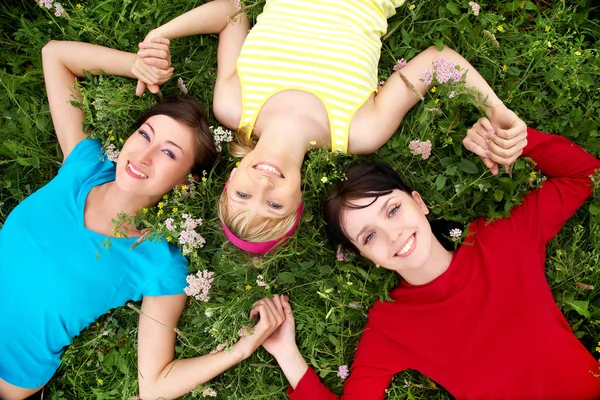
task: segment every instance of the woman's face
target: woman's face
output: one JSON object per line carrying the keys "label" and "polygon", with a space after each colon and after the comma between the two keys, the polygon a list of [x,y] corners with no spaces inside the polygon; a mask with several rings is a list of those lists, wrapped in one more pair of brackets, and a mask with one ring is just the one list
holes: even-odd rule
{"label": "woman's face", "polygon": [[431,253],[432,243],[435,239],[426,216],[430,212],[418,193],[414,192],[408,194],[400,190],[394,190],[391,194],[377,198],[362,198],[351,202],[358,206],[369,205],[362,209],[347,209],[342,212],[342,226],[351,242],[358,248],[362,255],[370,259],[376,264],[400,273],[404,270],[416,270],[425,265]]}
{"label": "woman's face", "polygon": [[187,126],[166,115],[154,115],[146,120],[146,122],[127,139],[119,156],[116,167],[116,183],[123,191],[149,197],[160,197],[177,185],[184,182],[193,165],[195,157],[194,139],[192,130]]}
{"label": "woman's face", "polygon": [[238,167],[232,170],[227,186],[228,203],[232,213],[236,213],[243,210],[250,210],[254,213],[269,218],[282,218],[296,212],[302,199],[300,184],[301,180],[300,171],[291,158],[283,155],[263,150],[255,149],[243,158]]}

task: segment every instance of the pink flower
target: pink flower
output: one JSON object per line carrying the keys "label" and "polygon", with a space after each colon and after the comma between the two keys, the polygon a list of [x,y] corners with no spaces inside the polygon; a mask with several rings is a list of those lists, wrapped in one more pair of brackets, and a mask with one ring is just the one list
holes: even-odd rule
{"label": "pink flower", "polygon": [[350,259],[350,258],[346,252],[344,252],[341,246],[342,245],[338,245],[336,256],[337,261],[342,262],[351,260]]}
{"label": "pink flower", "polygon": [[409,147],[410,150],[413,155],[421,155],[422,159],[426,160],[430,157],[431,153],[432,147],[430,140],[422,142],[418,140],[414,140],[410,142]]}
{"label": "pink flower", "polygon": [[61,3],[57,2],[53,5],[55,5],[55,11],[54,15],[57,17],[66,17],[66,12],[63,7]]}
{"label": "pink flower", "polygon": [[215,349],[216,350],[211,351],[210,354],[214,354],[222,351],[227,347],[227,343],[221,343],[223,344],[219,344]]}
{"label": "pink flower", "polygon": [[173,218],[169,218],[165,220],[165,227],[171,232],[175,231],[176,227],[174,226],[174,222]]}
{"label": "pink flower", "polygon": [[487,30],[484,30],[483,33],[484,35],[489,37],[492,41],[496,47],[499,47],[499,43],[496,38],[495,35]]}
{"label": "pink flower", "polygon": [[480,5],[472,1],[471,1],[468,3],[472,10],[475,16],[478,16],[480,12]]}
{"label": "pink flower", "polygon": [[462,75],[456,64],[453,61],[444,59],[443,57],[438,57],[433,63],[436,75],[437,81],[442,84],[449,82],[449,83],[458,82],[462,79]]}
{"label": "pink flower", "polygon": [[241,9],[241,7],[240,0],[231,0],[231,1],[235,8],[240,9]]}
{"label": "pink flower", "polygon": [[423,81],[428,85],[430,85],[431,84],[433,80],[434,70],[430,68],[425,70],[424,70],[422,75],[423,77]]}
{"label": "pink flower", "polygon": [[116,149],[115,145],[111,143],[105,147],[105,153],[108,159],[113,162],[116,163],[120,154],[120,151]]}
{"label": "pink flower", "polygon": [[340,366],[339,366],[337,375],[340,379],[345,380],[349,375],[348,365],[342,365]]}
{"label": "pink flower", "polygon": [[238,331],[238,335],[241,337],[252,335],[254,331],[254,328],[248,327],[250,326],[245,325]]}
{"label": "pink flower", "polygon": [[195,298],[200,301],[208,302],[210,298],[208,294],[211,287],[211,283],[213,282],[214,278],[213,279],[214,272],[205,270],[203,271],[199,271],[194,275],[188,275],[186,279],[188,286],[184,290],[187,296],[191,296]]}
{"label": "pink flower", "polygon": [[393,67],[393,71],[396,72],[406,66],[407,62],[404,58],[400,58],[402,59],[397,60],[397,64]]}
{"label": "pink flower", "polygon": [[265,287],[268,285],[263,281],[263,277],[262,275],[258,275],[256,280],[256,284],[260,287]]}
{"label": "pink flower", "polygon": [[180,91],[185,94],[187,95],[188,94],[188,90],[181,77],[179,77],[177,81],[177,85]]}
{"label": "pink flower", "polygon": [[449,98],[454,98],[456,94],[455,91],[451,91],[448,95]]}
{"label": "pink flower", "polygon": [[39,0],[38,3],[38,4],[40,7],[44,7],[47,9],[51,9],[53,2],[53,0]]}
{"label": "pink flower", "polygon": [[381,80],[380,82],[379,80],[378,87],[378,91],[380,91],[383,87],[385,83],[385,81]]}

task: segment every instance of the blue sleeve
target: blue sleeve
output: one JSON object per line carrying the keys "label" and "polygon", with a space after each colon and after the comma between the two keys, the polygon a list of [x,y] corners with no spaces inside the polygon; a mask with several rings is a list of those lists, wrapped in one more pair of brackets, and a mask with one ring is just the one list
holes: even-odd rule
{"label": "blue sleeve", "polygon": [[187,285],[186,279],[188,272],[187,260],[182,255],[175,262],[161,272],[150,281],[142,291],[142,296],[164,296],[169,295],[184,294],[184,289]]}
{"label": "blue sleeve", "polygon": [[82,162],[91,163],[97,163],[100,161],[108,161],[105,154],[102,149],[100,141],[95,139],[87,138],[80,141],[73,149],[63,164],[63,167]]}

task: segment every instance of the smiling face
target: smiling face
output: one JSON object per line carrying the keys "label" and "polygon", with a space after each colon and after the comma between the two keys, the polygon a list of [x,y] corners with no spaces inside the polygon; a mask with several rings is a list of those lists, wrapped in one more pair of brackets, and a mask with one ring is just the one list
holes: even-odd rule
{"label": "smiling face", "polygon": [[166,115],[154,115],[149,118],[127,139],[119,156],[116,167],[116,182],[121,190],[141,196],[152,197],[161,197],[175,186],[184,182],[194,162],[195,153],[194,148],[194,136],[192,130],[187,126]]}
{"label": "smiling face", "polygon": [[429,259],[432,249],[432,243],[436,240],[426,216],[430,212],[417,192],[407,193],[396,188],[390,194],[378,197],[356,199],[351,201],[353,205],[365,208],[355,209],[344,209],[341,216],[342,227],[346,235],[361,253],[376,264],[400,273],[407,270],[415,270],[424,266]]}
{"label": "smiling face", "polygon": [[239,166],[232,171],[227,187],[228,205],[232,214],[248,210],[255,214],[269,218],[282,218],[297,212],[302,197],[300,184],[301,180],[300,171],[291,158],[265,150],[255,149],[246,155],[241,161]]}

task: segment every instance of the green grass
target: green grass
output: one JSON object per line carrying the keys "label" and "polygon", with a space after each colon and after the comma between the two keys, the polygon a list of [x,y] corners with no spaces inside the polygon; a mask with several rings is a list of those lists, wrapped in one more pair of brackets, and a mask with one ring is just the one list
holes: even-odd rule
{"label": "green grass", "polygon": [[[207,241],[203,249],[191,256],[190,272],[207,269],[216,272],[209,303],[190,300],[178,327],[187,337],[177,342],[176,357],[190,357],[208,352],[221,343],[232,339],[246,322],[251,303],[267,293],[289,294],[297,321],[297,340],[308,361],[331,388],[339,393],[343,384],[335,374],[339,365],[350,364],[370,305],[398,282],[398,277],[357,257],[349,262],[336,262],[336,251],[325,238],[320,205],[333,183],[342,176],[343,168],[360,158],[317,151],[310,155],[303,171],[306,212],[299,233],[274,255],[255,259],[224,243],[214,206],[234,161],[224,152],[215,168],[197,186],[196,196],[182,201],[172,192],[164,202],[161,216],[156,207],[143,216],[147,224],[164,233],[163,220],[186,212],[205,220],[199,231]],[[513,1],[481,2],[482,13],[476,18],[465,1],[416,1],[412,10],[407,3],[389,23],[389,33],[383,44],[379,77],[387,79],[397,58],[409,59],[432,44],[446,44],[463,54],[482,74],[508,106],[533,127],[569,137],[598,157],[600,153],[600,57],[600,14],[590,1]],[[0,227],[13,207],[55,175],[62,159],[54,135],[44,90],[40,50],[51,39],[87,41],[133,52],[149,30],[200,3],[183,0],[83,0],[62,2],[69,18],[57,18],[31,0],[14,1],[1,4],[0,8]],[[511,179],[505,174],[494,178],[477,159],[461,150],[461,139],[480,114],[464,98],[448,99],[442,87],[409,113],[396,135],[371,159],[383,160],[395,166],[405,180],[425,197],[434,215],[466,223],[479,216],[501,217],[541,180],[531,179],[532,168],[520,160]],[[126,399],[137,396],[136,344],[137,314],[133,308],[122,307],[100,318],[79,336],[65,354],[60,369],[47,386],[47,396],[52,399]],[[600,196],[586,203],[548,246],[547,275],[556,299],[577,336],[593,354],[600,338]],[[83,107],[97,138],[127,138],[136,115],[156,99],[150,93],[139,99],[134,97],[134,81],[111,77],[97,77],[82,81]],[[262,350],[209,383],[223,399],[283,399],[288,384],[272,357]],[[175,77],[163,87],[163,94],[177,94],[176,78],[183,78],[191,94],[210,107],[216,70],[217,38],[205,36],[173,40],[172,51]],[[411,372],[398,374],[388,392],[392,399],[447,399],[451,396],[425,377]],[[411,155],[407,144],[414,139],[433,141],[433,157],[425,161]],[[255,285],[259,273],[269,284],[268,290]],[[442,114],[428,112],[438,97]],[[260,1],[249,12],[254,19],[263,7]],[[582,283],[594,286],[592,290],[580,287]]]}

